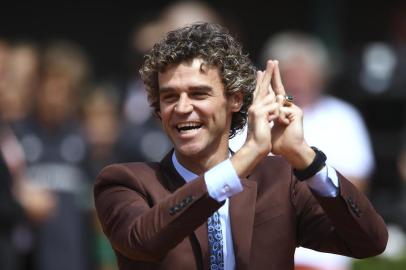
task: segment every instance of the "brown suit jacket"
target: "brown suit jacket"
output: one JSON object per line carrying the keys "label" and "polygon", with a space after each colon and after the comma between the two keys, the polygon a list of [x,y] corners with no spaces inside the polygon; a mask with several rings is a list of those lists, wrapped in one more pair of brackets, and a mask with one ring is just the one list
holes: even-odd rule
{"label": "brown suit jacket", "polygon": [[[230,198],[229,210],[237,269],[293,269],[294,251],[297,246],[302,246],[325,252],[331,252],[359,258],[377,255],[385,249],[387,241],[387,230],[383,221],[373,208],[367,198],[343,177],[339,174],[340,190],[339,196],[335,198],[320,197],[310,191],[306,183],[297,181],[292,175],[290,165],[281,157],[267,157],[259,165],[248,179],[242,179],[244,191]],[[94,188],[96,209],[104,231],[116,252],[120,270],[141,269],[209,269],[208,264],[209,260],[206,221],[209,216],[222,205],[213,199],[208,194],[203,175],[199,176],[196,180],[186,184],[174,168],[170,153],[159,163],[132,163],[111,165],[101,171]]]}

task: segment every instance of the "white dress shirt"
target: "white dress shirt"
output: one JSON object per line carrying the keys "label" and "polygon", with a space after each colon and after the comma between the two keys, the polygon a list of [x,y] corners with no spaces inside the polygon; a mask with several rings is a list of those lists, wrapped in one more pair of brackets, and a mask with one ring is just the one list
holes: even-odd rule
{"label": "white dress shirt", "polygon": [[[231,231],[232,230],[229,217],[229,202],[228,198],[242,191],[243,189],[241,182],[232,164],[230,159],[226,159],[206,172],[204,176],[209,195],[213,198],[220,202],[225,200],[223,206],[219,208],[220,221],[224,238],[223,244],[224,266],[224,270],[235,270],[235,257],[233,247],[233,243]],[[338,178],[334,169],[327,165],[314,176],[307,180],[306,181],[311,189],[323,196],[330,197],[335,197],[338,192]],[[186,182],[190,182],[198,177],[197,175],[187,169],[179,163],[174,152],[172,156],[172,161],[177,172],[183,177]]]}

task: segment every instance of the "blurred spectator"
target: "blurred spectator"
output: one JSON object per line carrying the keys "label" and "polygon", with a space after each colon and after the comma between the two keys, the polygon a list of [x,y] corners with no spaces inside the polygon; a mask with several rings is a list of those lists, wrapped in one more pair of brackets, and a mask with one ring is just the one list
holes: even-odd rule
{"label": "blurred spectator", "polygon": [[[94,86],[86,95],[83,100],[81,108],[82,113],[81,118],[89,148],[88,170],[92,179],[95,179],[102,168],[117,161],[116,146],[120,123],[118,107],[118,97],[117,90],[110,84],[105,83]],[[117,269],[116,259],[113,251],[103,232],[95,212],[93,214],[93,225],[94,229],[93,246],[96,261],[97,269],[104,270],[110,270]]]}
{"label": "blurred spectator", "polygon": [[89,171],[94,179],[102,168],[117,161],[115,150],[120,124],[118,102],[118,96],[117,91],[113,85],[105,83],[103,84],[99,84],[90,89],[90,92],[87,93],[83,100],[81,108],[81,119],[89,147]]}
{"label": "blurred spectator", "polygon": [[[302,33],[286,32],[275,36],[266,44],[262,59],[274,58],[281,62],[281,70],[287,91],[294,96],[296,103],[304,109],[304,120],[305,136],[308,143],[319,145],[328,155],[329,163],[334,166],[362,191],[366,191],[369,179],[374,167],[374,159],[368,132],[362,117],[356,108],[344,101],[329,95],[325,94],[327,81],[333,70],[333,64],[325,47],[317,38]],[[351,155],[348,155],[348,149],[351,149]]]}
{"label": "blurred spectator", "polygon": [[[294,96],[295,103],[304,110],[304,123],[305,138],[308,143],[324,150],[328,158],[328,162],[357,186],[360,190],[366,191],[369,177],[374,167],[374,160],[367,130],[360,114],[354,107],[344,101],[325,94],[325,88],[333,65],[330,61],[328,51],[318,39],[304,33],[286,32],[274,36],[265,44],[261,62],[265,63],[267,59],[279,59],[282,77],[287,93]],[[302,248],[296,250],[295,261],[296,269],[339,270],[350,269],[350,260],[342,256],[320,253]],[[241,134],[230,141],[230,147],[235,151],[245,140],[245,134]]]}
{"label": "blurred spectator", "polygon": [[215,22],[220,24],[224,23],[219,14],[211,7],[206,3],[202,1],[186,0],[180,1],[173,1],[173,3],[167,6],[157,13],[157,18],[159,19],[152,20],[137,27],[133,34],[132,44],[133,48],[141,53],[148,51],[150,48],[168,32],[181,27],[197,22]]}
{"label": "blurred spectator", "polygon": [[37,233],[35,255],[35,265],[37,270],[72,269],[88,269],[91,256],[88,240],[90,234],[88,230],[89,221],[88,210],[91,199],[89,191],[89,177],[85,169],[87,154],[87,148],[84,136],[76,119],[77,107],[77,99],[87,80],[90,71],[86,56],[79,47],[71,43],[62,41],[53,43],[45,48],[41,60],[41,70],[38,90],[33,98],[33,113],[31,117],[16,125],[14,129],[22,145],[27,163],[26,175],[28,180],[37,187],[49,191],[54,197],[55,208],[50,208],[45,219],[35,225]]}
{"label": "blurred spectator", "polygon": [[33,92],[37,89],[38,77],[38,67],[39,63],[37,47],[29,43],[25,42],[12,45],[9,49],[9,55],[7,61],[7,71],[3,73],[3,84],[0,90],[0,108],[2,117],[5,122],[10,123],[17,122],[26,118],[31,111],[32,99]]}
{"label": "blurred spectator", "polygon": [[[37,188],[28,182],[25,175],[26,171],[26,166],[24,154],[21,146],[12,130],[8,124],[3,122],[3,119],[11,122],[19,120],[20,113],[14,114],[9,111],[15,112],[20,111],[7,105],[0,108],[0,150],[1,162],[0,160],[1,174],[0,217],[1,221],[0,244],[0,264],[3,269],[32,269],[28,255],[32,247],[33,234],[29,227],[28,222],[37,223],[48,217],[48,213],[54,208],[54,197],[48,192]],[[7,104],[3,101],[14,94],[9,94],[15,90],[17,92],[23,88],[14,89],[15,86],[22,86],[27,73],[20,70],[26,70],[33,66],[25,67],[21,67],[24,57],[24,51],[32,48],[23,46],[9,47],[5,41],[0,41],[0,104]],[[10,102],[20,99],[19,98],[7,100]],[[19,83],[13,80],[21,80]],[[16,60],[20,57],[20,61]]]}

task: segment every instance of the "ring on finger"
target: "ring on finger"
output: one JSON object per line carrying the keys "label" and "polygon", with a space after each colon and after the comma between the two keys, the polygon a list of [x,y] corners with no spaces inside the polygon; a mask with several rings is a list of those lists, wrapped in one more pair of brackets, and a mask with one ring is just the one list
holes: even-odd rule
{"label": "ring on finger", "polygon": [[285,106],[290,106],[294,103],[293,102],[294,99],[292,95],[284,95],[284,99],[283,104]]}

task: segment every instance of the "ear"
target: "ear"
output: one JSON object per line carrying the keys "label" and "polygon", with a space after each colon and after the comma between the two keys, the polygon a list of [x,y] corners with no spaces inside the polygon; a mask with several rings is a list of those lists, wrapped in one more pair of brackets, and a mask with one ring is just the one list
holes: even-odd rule
{"label": "ear", "polygon": [[243,104],[243,93],[240,91],[234,93],[228,97],[228,101],[229,107],[232,112],[238,112],[241,108]]}

